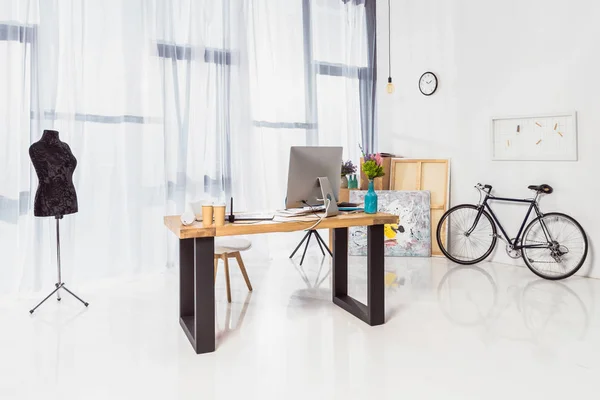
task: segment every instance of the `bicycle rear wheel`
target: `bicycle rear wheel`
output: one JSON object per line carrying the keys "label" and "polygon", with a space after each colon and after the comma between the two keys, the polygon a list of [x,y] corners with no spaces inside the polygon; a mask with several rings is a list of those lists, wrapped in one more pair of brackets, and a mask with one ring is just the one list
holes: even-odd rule
{"label": "bicycle rear wheel", "polygon": [[[443,215],[437,227],[437,241],[440,248],[444,255],[449,259],[459,264],[468,265],[477,263],[485,259],[493,250],[497,240],[496,233],[496,227],[493,221],[489,215],[485,210],[480,210],[477,206],[468,204],[464,204],[452,208]],[[442,238],[448,238],[445,245]],[[480,211],[481,214],[477,220]]]}
{"label": "bicycle rear wheel", "polygon": [[[557,213],[549,213],[533,220],[527,227],[523,235],[522,246],[522,257],[529,269],[537,275],[545,279],[558,280],[566,278],[576,273],[581,267],[586,259],[588,248],[587,236],[578,222],[568,215]],[[529,248],[525,246],[541,246]]]}

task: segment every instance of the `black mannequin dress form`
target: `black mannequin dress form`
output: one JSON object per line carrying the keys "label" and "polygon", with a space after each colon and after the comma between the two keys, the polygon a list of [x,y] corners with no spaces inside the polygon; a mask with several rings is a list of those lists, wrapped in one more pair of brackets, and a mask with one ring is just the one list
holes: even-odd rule
{"label": "black mannequin dress form", "polygon": [[39,185],[36,193],[34,205],[34,215],[40,217],[54,216],[59,218],[64,215],[76,213],[78,209],[77,195],[72,180],[73,173],[77,165],[77,161],[68,145],[60,140],[58,132],[51,130],[45,130],[41,139],[30,146],[29,153],[39,180]]}
{"label": "black mannequin dress form", "polygon": [[60,235],[59,222],[64,215],[76,213],[78,209],[78,205],[76,193],[72,180],[73,173],[77,165],[77,161],[67,144],[59,140],[59,132],[51,130],[45,130],[40,140],[30,146],[29,153],[38,177],[39,183],[34,202],[34,216],[39,217],[47,217],[52,216],[56,218],[57,258],[58,280],[53,291],[35,307],[30,310],[31,314],[53,294],[57,292],[57,301],[61,300],[59,289],[63,289],[80,301],[87,307],[88,303],[80,298],[68,289],[62,281],[60,251]]}

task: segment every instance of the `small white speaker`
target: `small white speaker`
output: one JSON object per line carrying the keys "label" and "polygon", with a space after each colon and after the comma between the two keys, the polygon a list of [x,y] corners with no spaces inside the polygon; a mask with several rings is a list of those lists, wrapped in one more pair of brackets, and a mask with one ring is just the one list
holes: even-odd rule
{"label": "small white speaker", "polygon": [[187,203],[185,211],[181,216],[180,219],[181,219],[181,223],[186,226],[193,224],[196,218],[191,203]]}

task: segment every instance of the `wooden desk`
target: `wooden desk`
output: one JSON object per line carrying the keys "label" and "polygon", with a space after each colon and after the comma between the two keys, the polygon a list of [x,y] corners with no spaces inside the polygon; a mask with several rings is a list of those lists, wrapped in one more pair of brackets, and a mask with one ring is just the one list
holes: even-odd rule
{"label": "wooden desk", "polygon": [[[372,326],[384,324],[384,224],[398,224],[398,216],[380,213],[372,215],[361,213],[359,214],[345,214],[324,219],[319,225],[318,229],[333,229],[332,302]],[[298,231],[310,228],[315,222],[289,222],[281,223],[268,221],[251,224],[227,224],[221,227],[204,227],[200,221],[188,226],[182,226],[179,216],[165,216],[164,224],[180,239],[180,285],[179,292],[180,302],[179,313],[181,326],[197,354],[215,351],[215,307],[214,284],[214,237]],[[368,238],[367,273],[367,305],[347,295],[348,257],[348,226],[367,226]]]}

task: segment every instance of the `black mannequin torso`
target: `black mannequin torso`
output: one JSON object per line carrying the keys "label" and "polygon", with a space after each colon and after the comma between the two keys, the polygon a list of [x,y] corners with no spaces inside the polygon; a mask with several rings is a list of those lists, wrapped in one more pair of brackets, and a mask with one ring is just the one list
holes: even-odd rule
{"label": "black mannequin torso", "polygon": [[73,183],[72,178],[77,162],[68,145],[60,140],[57,131],[45,130],[40,140],[30,146],[29,153],[39,180],[39,185],[36,193],[34,205],[34,215],[41,217],[54,216],[59,218],[67,214],[77,213],[78,209],[77,197]]}

